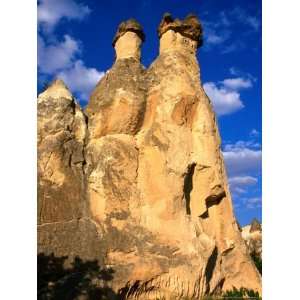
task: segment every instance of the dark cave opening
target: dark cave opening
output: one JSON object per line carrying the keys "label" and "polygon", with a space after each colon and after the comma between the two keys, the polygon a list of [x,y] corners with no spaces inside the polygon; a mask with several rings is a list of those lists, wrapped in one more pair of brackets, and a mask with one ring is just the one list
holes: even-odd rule
{"label": "dark cave opening", "polygon": [[192,163],[192,164],[188,166],[187,172],[184,179],[184,187],[183,192],[184,190],[184,196],[186,203],[186,212],[189,216],[191,214],[190,201],[191,192],[193,189],[193,177],[196,165],[196,163]]}

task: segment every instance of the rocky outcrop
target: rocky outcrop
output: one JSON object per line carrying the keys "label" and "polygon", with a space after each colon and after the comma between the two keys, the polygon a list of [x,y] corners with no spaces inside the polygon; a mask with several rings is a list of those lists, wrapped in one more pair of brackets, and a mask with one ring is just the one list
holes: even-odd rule
{"label": "rocky outcrop", "polygon": [[[160,54],[147,70],[140,64],[140,46],[145,37],[137,21],[130,20],[121,24],[113,42],[116,52],[116,62],[96,86],[84,115],[62,83],[57,81],[39,96],[39,150],[39,202],[43,204],[40,214],[40,227],[43,231],[39,238],[39,249],[65,255],[69,251],[81,255],[98,257],[102,264],[115,270],[111,288],[124,299],[155,299],[162,297],[169,299],[196,298],[236,287],[243,287],[261,291],[261,279],[249,255],[235,219],[222,155],[220,149],[221,141],[218,131],[217,121],[210,102],[202,87],[196,53],[202,39],[202,28],[196,16],[189,16],[183,21],[165,15],[158,29],[160,40]],[[78,238],[79,245],[74,246]]]}
{"label": "rocky outcrop", "polygon": [[38,168],[38,252],[47,255],[54,253],[58,256],[67,256],[71,262],[76,255],[84,259],[95,259],[102,260],[103,256],[99,251],[95,251],[101,243],[100,234],[97,230],[95,223],[89,216],[90,215],[86,193],[86,182],[84,174],[84,167],[85,163],[84,150],[87,126],[84,114],[62,81],[56,79],[38,98],[38,122],[37,126]]}
{"label": "rocky outcrop", "polygon": [[248,248],[249,254],[259,257],[261,260],[262,256],[262,227],[258,220],[257,219],[253,219],[251,223],[252,224],[247,225],[242,228],[242,236],[245,241]]}

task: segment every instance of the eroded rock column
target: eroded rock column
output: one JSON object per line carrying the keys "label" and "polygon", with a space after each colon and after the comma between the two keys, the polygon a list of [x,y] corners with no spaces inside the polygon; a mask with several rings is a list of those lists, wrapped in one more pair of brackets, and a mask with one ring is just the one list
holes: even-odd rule
{"label": "eroded rock column", "polygon": [[39,95],[37,108],[38,116],[38,141],[37,145],[38,153],[38,254],[53,255],[57,257],[66,257],[69,264],[77,255],[82,259],[97,259],[100,264],[103,256],[98,232],[94,223],[89,217],[89,206],[87,201],[84,168],[85,161],[84,152],[84,147],[86,135],[86,118],[70,92],[61,80],[55,80],[44,92]]}
{"label": "eroded rock column", "polygon": [[140,48],[144,38],[143,30],[136,20],[131,19],[125,22],[121,23],[114,38],[113,43],[116,53],[116,60],[113,66],[99,82],[92,94],[86,110],[89,121],[89,130],[87,150],[87,169],[88,195],[92,214],[95,220],[102,223],[112,215],[119,215],[122,220],[118,223],[124,223],[128,216],[129,205],[136,202],[136,171],[138,167],[136,143],[133,136],[138,131],[142,124],[145,108],[145,96],[144,69],[140,62]]}
{"label": "eroded rock column", "polygon": [[112,67],[99,82],[92,93],[89,103],[86,109],[86,113],[89,119],[89,140],[109,134],[116,134],[121,133],[133,135],[138,131],[142,123],[145,109],[145,90],[144,75],[145,71],[140,62],[141,45],[144,39],[144,34],[141,27],[136,21],[131,19],[125,22],[121,23],[115,36],[113,43],[116,53],[116,60]]}

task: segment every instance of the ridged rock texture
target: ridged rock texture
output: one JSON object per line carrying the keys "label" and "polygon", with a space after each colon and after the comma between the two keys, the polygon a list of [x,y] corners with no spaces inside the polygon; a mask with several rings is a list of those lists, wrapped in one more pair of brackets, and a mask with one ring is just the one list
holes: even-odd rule
{"label": "ridged rock texture", "polygon": [[159,26],[160,54],[147,70],[140,63],[141,45],[145,38],[141,27],[134,19],[121,23],[113,42],[116,52],[116,59],[113,66],[99,82],[92,94],[84,114],[62,82],[56,81],[38,97],[38,112],[39,252],[53,253],[57,255],[77,255],[84,259],[97,259],[101,264],[114,270],[111,286],[120,299],[182,299],[187,296],[198,300],[203,295],[216,293],[236,287],[244,287],[261,292],[261,278],[250,257],[234,216],[224,163],[220,148],[221,144],[216,118],[210,101],[202,87],[196,53],[202,42],[202,28],[197,18],[191,14],[183,21],[166,14]]}

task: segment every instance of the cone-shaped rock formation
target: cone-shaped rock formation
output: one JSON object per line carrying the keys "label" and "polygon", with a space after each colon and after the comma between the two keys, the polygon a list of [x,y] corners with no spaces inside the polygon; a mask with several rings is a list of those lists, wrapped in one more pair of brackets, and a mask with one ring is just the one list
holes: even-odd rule
{"label": "cone-shaped rock formation", "polygon": [[[235,287],[244,287],[261,291],[261,279],[250,257],[234,217],[222,154],[220,148],[221,142],[215,115],[210,102],[201,85],[199,65],[196,56],[197,49],[202,43],[202,26],[193,14],[182,21],[165,14],[158,30],[160,45],[160,54],[146,71],[140,62],[140,47],[145,38],[141,26],[133,19],[121,24],[113,41],[117,61],[96,86],[86,110],[88,125],[82,112],[62,83],[57,81],[39,96],[38,104],[39,116],[39,198],[40,207],[39,212],[40,228],[45,223],[64,225],[75,219],[89,221],[89,228],[81,228],[81,233],[86,232],[90,241],[81,247],[93,247],[90,251],[106,265],[114,269],[113,289],[124,299],[156,299],[163,296],[167,299],[180,299],[187,296],[197,299],[205,294],[215,293]],[[39,249],[55,252],[62,248],[64,253],[70,250],[61,239],[59,230],[65,230],[73,234],[75,228],[56,228],[56,242],[45,239],[41,240]],[[85,253],[77,247],[72,253]]]}

